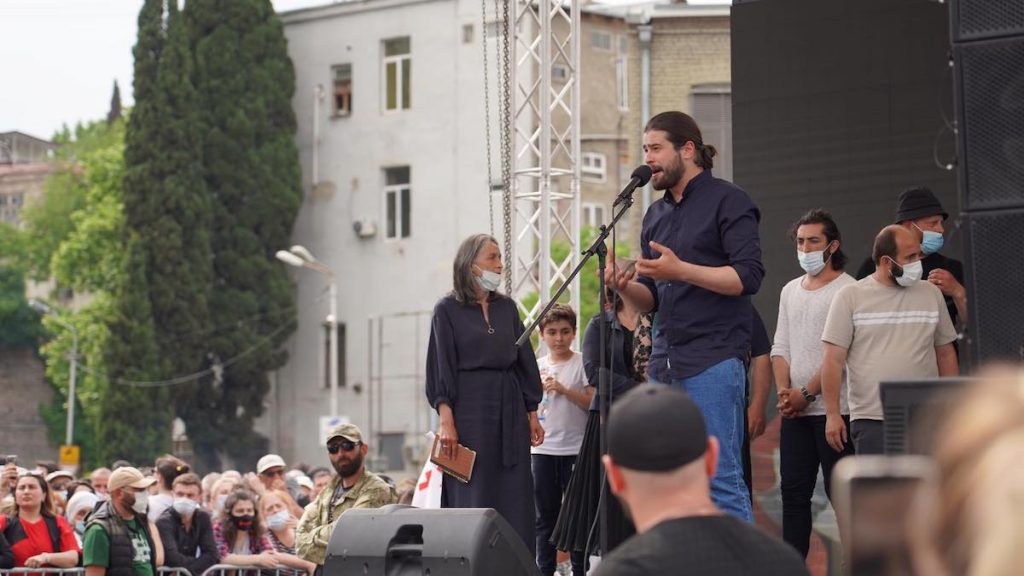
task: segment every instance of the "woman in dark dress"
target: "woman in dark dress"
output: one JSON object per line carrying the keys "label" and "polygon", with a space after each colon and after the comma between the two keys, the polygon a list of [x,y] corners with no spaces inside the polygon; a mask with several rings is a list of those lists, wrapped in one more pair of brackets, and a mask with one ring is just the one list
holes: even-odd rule
{"label": "woman in dark dress", "polygon": [[438,412],[440,420],[439,438],[443,451],[451,453],[459,443],[477,452],[471,482],[464,483],[448,475],[443,478],[442,508],[494,508],[510,523],[533,556],[535,551],[535,509],[531,467],[530,446],[541,445],[544,435],[536,411],[543,393],[535,355],[529,344],[517,349],[514,343],[525,330],[514,302],[498,292],[502,269],[500,250],[494,237],[481,234],[468,237],[460,246],[454,262],[454,290],[435,305],[427,354],[426,391],[428,401]]}
{"label": "woman in dark dress", "polygon": [[[593,317],[586,328],[583,345],[583,361],[587,378],[591,386],[598,387],[600,372],[600,326],[603,321],[607,327],[606,349],[612,402],[637,384],[646,380],[646,361],[650,356],[651,334],[651,318],[626,305],[622,299],[608,292],[606,301],[614,303],[614,311],[608,310]],[[552,539],[557,549],[591,554],[599,548],[598,529],[595,525],[602,486],[602,467],[601,463],[599,397],[595,395],[591,404],[583,442],[573,470]],[[617,499],[606,493],[608,499],[608,550],[600,552],[604,556],[636,532],[633,524],[625,515]]]}

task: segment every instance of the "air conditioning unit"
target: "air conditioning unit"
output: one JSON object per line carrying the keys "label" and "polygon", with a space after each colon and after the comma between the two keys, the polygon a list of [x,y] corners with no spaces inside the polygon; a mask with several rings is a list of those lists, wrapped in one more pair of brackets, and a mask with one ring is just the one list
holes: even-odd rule
{"label": "air conditioning unit", "polygon": [[362,219],[356,220],[352,223],[353,230],[358,237],[363,238],[370,238],[376,235],[377,231],[377,227],[375,222],[369,219]]}

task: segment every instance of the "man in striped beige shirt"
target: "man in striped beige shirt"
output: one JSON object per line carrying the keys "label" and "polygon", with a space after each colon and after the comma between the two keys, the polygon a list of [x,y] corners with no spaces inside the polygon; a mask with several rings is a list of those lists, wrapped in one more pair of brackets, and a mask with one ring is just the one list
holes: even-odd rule
{"label": "man in striped beige shirt", "polygon": [[[896,224],[883,229],[875,239],[872,255],[876,268],[875,272],[854,284],[843,287],[833,299],[823,333],[824,353],[821,376],[826,414],[826,441],[838,452],[851,439],[857,454],[879,454],[883,453],[882,432],[883,413],[879,392],[879,383],[884,380],[915,379],[954,376],[959,372],[957,356],[953,344],[956,334],[942,295],[938,288],[928,282],[921,282],[921,235]],[[848,432],[840,414],[840,387],[844,364],[848,375],[848,399],[851,424]]]}

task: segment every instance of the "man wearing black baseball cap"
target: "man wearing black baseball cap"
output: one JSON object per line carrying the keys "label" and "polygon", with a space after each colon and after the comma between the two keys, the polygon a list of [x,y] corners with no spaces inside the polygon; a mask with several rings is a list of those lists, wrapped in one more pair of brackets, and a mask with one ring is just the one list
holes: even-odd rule
{"label": "man wearing black baseball cap", "polygon": [[[967,297],[964,282],[963,264],[957,260],[939,254],[944,242],[944,222],[949,216],[935,195],[930,189],[923,187],[916,187],[902,191],[899,196],[894,222],[918,234],[921,242],[921,248],[925,256],[921,261],[923,270],[922,278],[937,286],[944,297],[950,317],[955,327],[960,331],[967,318]],[[860,280],[874,273],[876,265],[869,256],[857,271],[856,278]]]}
{"label": "man wearing black baseball cap", "polygon": [[687,394],[675,388],[656,384],[639,386],[623,396],[613,405],[608,421],[608,454],[603,457],[610,489],[631,516],[638,533],[613,551],[597,568],[596,576],[645,574],[729,575],[808,575],[803,561],[792,547],[731,516],[722,513],[710,499],[710,478],[714,476],[718,457],[718,440],[708,435],[700,410]]}

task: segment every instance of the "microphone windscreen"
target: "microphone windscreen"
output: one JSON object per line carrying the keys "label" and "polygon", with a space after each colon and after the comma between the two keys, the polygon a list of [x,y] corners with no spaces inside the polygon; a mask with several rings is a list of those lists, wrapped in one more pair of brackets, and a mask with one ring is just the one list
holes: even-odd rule
{"label": "microphone windscreen", "polygon": [[647,165],[641,165],[634,170],[631,175],[631,179],[636,177],[639,181],[639,186],[645,186],[652,177],[652,169]]}

